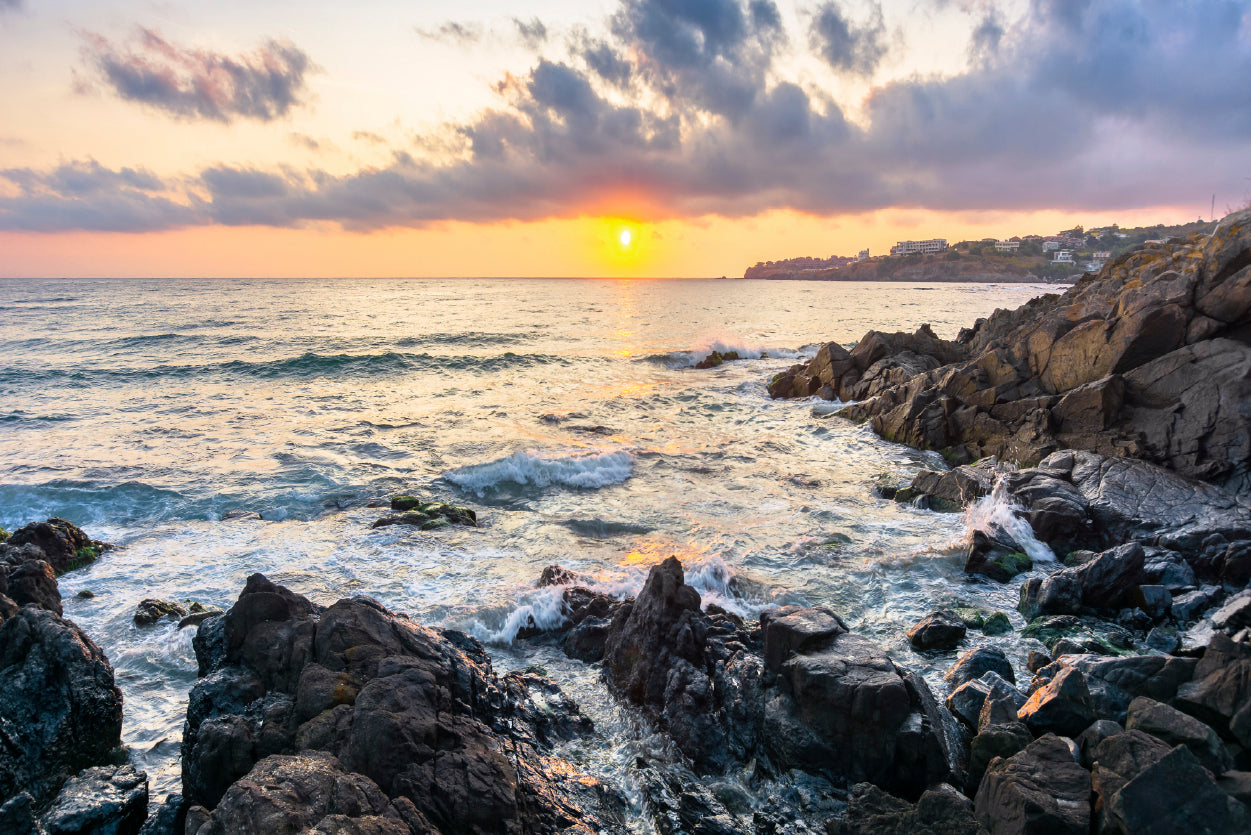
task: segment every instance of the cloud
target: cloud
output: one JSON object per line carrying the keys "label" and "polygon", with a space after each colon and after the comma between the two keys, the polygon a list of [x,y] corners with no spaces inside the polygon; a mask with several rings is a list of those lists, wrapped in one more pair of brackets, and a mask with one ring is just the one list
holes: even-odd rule
{"label": "cloud", "polygon": [[863,26],[853,26],[837,2],[827,2],[818,8],[813,18],[810,34],[812,44],[820,56],[836,71],[858,76],[869,76],[874,73],[887,51],[885,40],[886,29],[880,4],[875,4],[869,20]]}
{"label": "cloud", "polygon": [[484,27],[480,24],[448,21],[433,29],[417,29],[417,34],[423,39],[436,42],[449,43],[460,46],[466,46],[476,44],[481,41],[484,35]]}
{"label": "cloud", "polygon": [[166,193],[176,189],[176,184],[166,183],[144,169],[108,169],[93,160],[62,164],[49,171],[39,172],[26,168],[0,170],[0,179],[12,185],[17,194],[0,197],[0,231],[52,232],[78,230],[121,232],[152,231],[205,222],[196,205],[174,202]]}
{"label": "cloud", "polygon": [[23,4],[23,0],[0,0],[0,12],[22,9]]}
{"label": "cloud", "polygon": [[548,28],[536,17],[527,22],[516,18],[511,19],[522,43],[530,49],[538,49],[548,39]]}
{"label": "cloud", "polygon": [[138,102],[178,117],[229,123],[241,118],[268,122],[281,118],[300,105],[306,92],[305,76],[315,70],[307,54],[289,42],[270,40],[250,54],[232,57],[205,50],[186,48],[170,43],[154,30],[141,28],[131,44],[122,49],[99,35],[86,35],[85,58],[106,85],[123,99]]}
{"label": "cloud", "polygon": [[356,130],[351,135],[353,139],[375,145],[382,145],[387,143],[386,139],[378,133],[362,130]]}
{"label": "cloud", "polygon": [[[837,5],[826,3],[813,18],[806,37],[793,39],[769,0],[622,0],[604,36],[575,32],[528,70],[499,83],[497,105],[461,123],[446,125],[413,148],[439,148],[439,153],[394,153],[388,162],[348,173],[219,165],[173,181],[158,181],[139,169],[108,170],[87,162],[43,173],[23,169],[1,172],[13,195],[0,204],[1,228],[72,228],[73,223],[103,224],[117,201],[121,229],[216,223],[292,227],[328,221],[356,231],[458,221],[532,220],[628,210],[651,217],[748,216],[779,207],[830,216],[899,206],[943,210],[1106,210],[1181,203],[1247,176],[1246,137],[1251,134],[1251,23],[1239,0],[1198,0],[1177,6],[1144,0],[1103,0],[1093,3],[1034,0],[1019,18],[1005,18],[983,3],[971,4],[970,63],[949,76],[905,76],[877,82],[851,121],[831,93],[784,76],[792,50],[810,48],[824,54],[836,40],[818,25],[824,12],[836,12],[847,33],[839,59],[846,72],[882,71],[881,56],[857,44],[883,44],[876,14],[852,24]],[[378,143],[377,135],[358,130],[353,139]]]}
{"label": "cloud", "polygon": [[292,132],[287,136],[293,144],[315,152],[321,150],[322,146],[322,142],[309,135],[297,132]]}

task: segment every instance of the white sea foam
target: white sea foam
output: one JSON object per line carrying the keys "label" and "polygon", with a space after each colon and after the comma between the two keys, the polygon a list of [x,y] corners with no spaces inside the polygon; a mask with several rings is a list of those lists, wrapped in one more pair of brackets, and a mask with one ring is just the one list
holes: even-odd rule
{"label": "white sea foam", "polygon": [[1056,562],[1056,557],[1047,545],[1036,538],[1030,524],[1018,514],[1023,510],[1007,493],[1006,483],[1002,478],[996,481],[993,491],[969,506],[965,515],[967,530],[966,543],[972,536],[974,531],[979,530],[989,534],[998,529],[1011,537],[1034,562]]}
{"label": "white sea foam", "polygon": [[555,630],[567,621],[563,609],[563,595],[565,590],[564,586],[552,586],[528,591],[523,594],[518,606],[509,612],[500,628],[492,629],[479,621],[475,621],[470,630],[474,637],[488,644],[512,644],[520,630],[527,627],[537,628],[541,630]]}
{"label": "white sea foam", "polygon": [[621,483],[630,478],[633,472],[634,456],[625,450],[561,454],[527,450],[482,464],[466,466],[443,473],[446,479],[465,489],[474,491],[480,496],[492,489],[508,483],[544,488],[555,485],[583,489],[594,489]]}

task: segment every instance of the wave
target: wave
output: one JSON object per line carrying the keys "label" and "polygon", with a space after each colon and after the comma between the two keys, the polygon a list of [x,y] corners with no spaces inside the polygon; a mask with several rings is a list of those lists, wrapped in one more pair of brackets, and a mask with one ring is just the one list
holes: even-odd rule
{"label": "wave", "polygon": [[[491,644],[512,645],[522,629],[549,631],[561,628],[567,621],[564,609],[564,595],[567,585],[556,585],[538,589],[526,589],[520,593],[517,604],[504,615],[502,623],[494,628],[477,619],[468,630],[478,639]],[[774,601],[755,600],[745,596],[733,570],[719,556],[709,556],[685,566],[685,582],[700,593],[702,608],[714,605],[749,620],[757,619],[762,611],[777,605]],[[651,566],[637,567],[627,578],[579,578],[576,584],[592,591],[622,600],[635,596],[641,591]]]}
{"label": "wave", "polygon": [[1008,495],[1006,482],[1000,477],[991,493],[983,497],[968,507],[965,514],[965,520],[968,532],[964,541],[965,546],[972,542],[973,531],[980,531],[992,535],[998,532],[1006,533],[1035,562],[1053,563],[1058,560],[1048,545],[1037,539],[1028,521],[1021,516],[1023,508]]}
{"label": "wave", "polygon": [[495,333],[452,332],[426,334],[416,337],[404,337],[397,340],[395,344],[399,347],[421,347],[429,345],[454,345],[477,346],[510,345],[526,342],[542,335],[538,332],[520,333]]}
{"label": "wave", "polygon": [[445,472],[442,476],[455,485],[483,496],[488,492],[510,484],[542,488],[557,486],[581,489],[594,489],[622,483],[633,475],[634,456],[628,452],[620,450],[608,452],[584,452],[560,455],[547,452],[523,451],[482,464],[466,466]]}
{"label": "wave", "polygon": [[188,508],[189,501],[176,491],[134,481],[111,485],[83,481],[55,480],[41,484],[0,484],[0,524],[10,530],[36,520],[59,516],[81,525],[114,524],[137,521],[157,521],[171,517]]}
{"label": "wave", "polygon": [[68,381],[78,383],[93,383],[170,378],[192,378],[225,374],[264,379],[290,378],[307,379],[345,375],[355,376],[383,376],[423,370],[446,372],[469,371],[487,373],[550,365],[571,365],[572,359],[550,355],[505,353],[488,357],[409,354],[389,351],[377,354],[320,354],[308,352],[295,357],[261,361],[234,360],[222,363],[201,365],[162,365],[134,368],[0,368],[0,384]]}
{"label": "wave", "polygon": [[[731,352],[737,353],[741,359],[792,359],[797,358],[804,349],[798,350],[773,348],[749,342],[737,336],[720,334],[706,337],[698,341],[694,347],[668,353],[648,355],[639,359],[642,361],[662,365],[671,369],[687,368],[706,358],[714,351],[724,354]],[[810,354],[819,346],[814,346]]]}

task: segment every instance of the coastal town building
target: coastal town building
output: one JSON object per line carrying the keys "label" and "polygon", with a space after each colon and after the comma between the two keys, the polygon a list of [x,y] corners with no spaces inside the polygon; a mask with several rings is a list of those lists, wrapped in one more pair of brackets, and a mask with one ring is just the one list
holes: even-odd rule
{"label": "coastal town building", "polygon": [[1060,250],[1056,252],[1051,264],[1075,264],[1072,251],[1068,250]]}
{"label": "coastal town building", "polygon": [[890,252],[891,256],[901,256],[913,254],[929,254],[943,252],[947,247],[947,239],[932,239],[923,241],[901,241],[891,248]]}
{"label": "coastal town building", "polygon": [[1019,239],[1013,240],[1003,240],[995,242],[995,247],[997,251],[1014,251],[1019,249],[1021,243]]}
{"label": "coastal town building", "polygon": [[866,249],[860,250],[855,260],[858,262],[864,261],[870,259],[870,251],[867,247]]}

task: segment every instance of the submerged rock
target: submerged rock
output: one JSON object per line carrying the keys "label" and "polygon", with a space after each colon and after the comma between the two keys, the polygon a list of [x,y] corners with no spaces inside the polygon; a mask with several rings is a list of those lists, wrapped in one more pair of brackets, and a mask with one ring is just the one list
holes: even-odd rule
{"label": "submerged rock", "polygon": [[373,528],[399,524],[413,526],[427,531],[455,525],[473,527],[477,525],[476,512],[469,508],[449,504],[442,502],[425,502],[415,497],[405,495],[392,498],[391,509],[399,513],[380,518],[373,523]]}
{"label": "submerged rock", "polygon": [[153,625],[163,618],[168,617],[176,619],[182,619],[188,615],[187,609],[177,602],[167,601],[151,598],[146,598],[137,605],[133,620],[136,626],[149,626]]}

